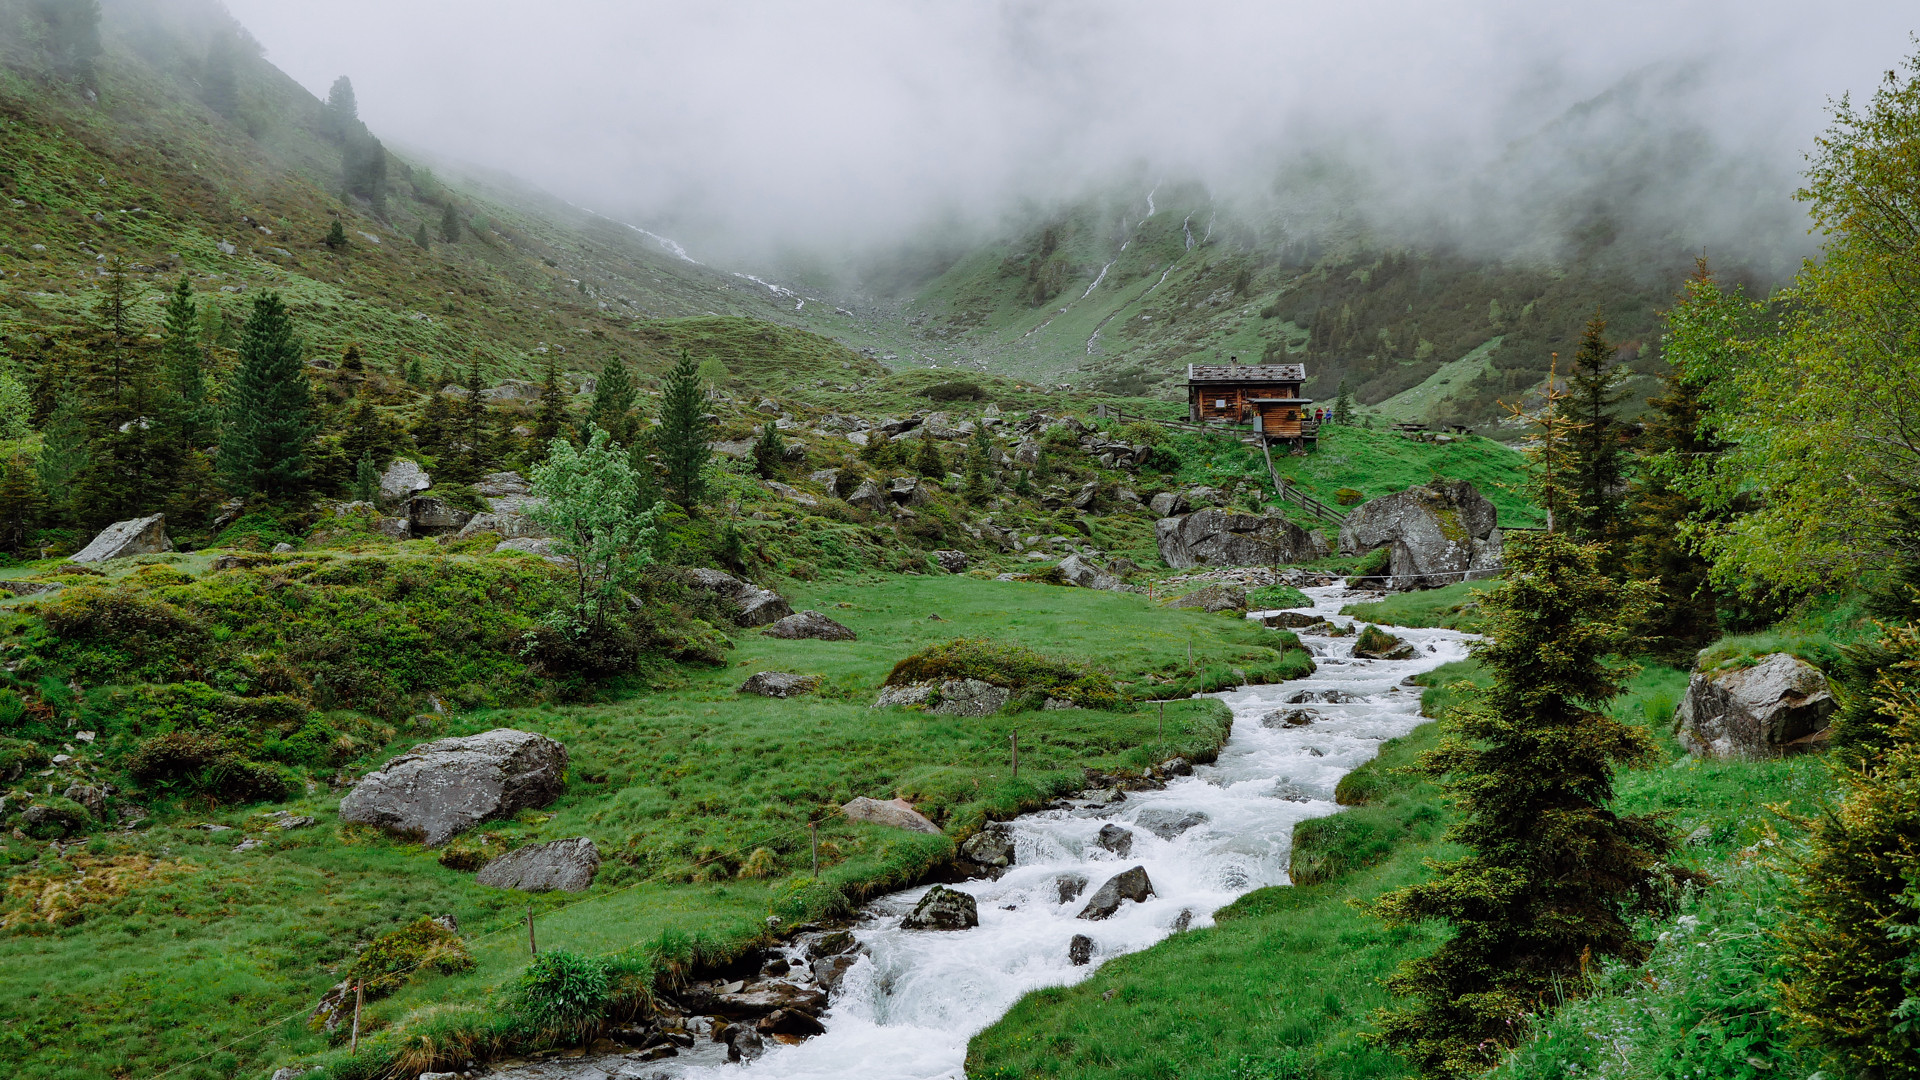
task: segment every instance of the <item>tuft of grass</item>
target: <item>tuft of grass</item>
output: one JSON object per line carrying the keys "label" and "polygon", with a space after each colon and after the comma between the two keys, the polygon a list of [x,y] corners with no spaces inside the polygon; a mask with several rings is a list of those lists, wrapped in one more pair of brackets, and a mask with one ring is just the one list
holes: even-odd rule
{"label": "tuft of grass", "polygon": [[1438,588],[1395,594],[1381,600],[1347,605],[1341,610],[1343,614],[1380,624],[1424,628],[1443,628],[1474,632],[1483,629],[1479,607],[1480,598],[1500,584],[1496,579],[1459,582]]}

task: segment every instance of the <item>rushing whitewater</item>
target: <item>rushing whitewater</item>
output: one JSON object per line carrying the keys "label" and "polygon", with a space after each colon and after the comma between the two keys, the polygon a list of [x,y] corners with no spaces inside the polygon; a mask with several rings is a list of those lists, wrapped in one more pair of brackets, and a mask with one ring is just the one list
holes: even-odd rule
{"label": "rushing whitewater", "polygon": [[[967,1041],[1030,990],[1084,980],[1103,960],[1149,947],[1174,932],[1184,917],[1195,928],[1211,925],[1214,912],[1252,889],[1286,884],[1292,826],[1302,820],[1339,811],[1332,797],[1339,778],[1374,756],[1381,741],[1405,734],[1418,725],[1418,690],[1400,685],[1406,677],[1467,656],[1467,636],[1450,630],[1396,630],[1417,648],[1416,658],[1402,661],[1353,660],[1351,639],[1301,635],[1319,667],[1309,678],[1216,694],[1235,713],[1232,734],[1216,762],[1157,791],[1134,792],[1115,804],[1038,812],[1013,821],[1017,863],[997,881],[976,880],[955,886],[977,898],[980,926],[966,931],[902,931],[898,925],[926,889],[917,887],[879,899],[866,908],[853,933],[868,951],[846,975],[824,1020],[826,1033],[795,1045],[769,1043],[766,1055],[748,1064],[722,1064],[724,1049],[701,1045],[681,1059],[644,1063],[608,1058],[539,1068],[544,1077],[663,1077],[746,1080],[949,1080],[961,1077]],[[1115,873],[1144,865],[1156,894],[1144,903],[1123,902],[1111,918],[1098,922],[1076,919],[1089,896]],[[1334,613],[1351,598],[1341,585],[1305,590],[1315,603],[1307,609],[1341,625],[1353,621]],[[1312,709],[1318,719],[1304,727],[1267,727],[1261,718],[1283,707]],[[1132,831],[1131,851],[1123,858],[1097,845],[1095,836],[1109,823]],[[1091,964],[1076,967],[1068,959],[1069,942],[1078,933],[1095,942]],[[1086,878],[1085,890],[1063,902],[1061,878]]]}

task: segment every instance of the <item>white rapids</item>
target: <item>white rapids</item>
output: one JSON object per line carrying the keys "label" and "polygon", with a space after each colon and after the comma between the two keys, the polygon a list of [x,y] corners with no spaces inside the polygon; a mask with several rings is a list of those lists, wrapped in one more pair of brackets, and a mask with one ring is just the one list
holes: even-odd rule
{"label": "white rapids", "polygon": [[[1334,787],[1343,775],[1375,756],[1380,743],[1418,727],[1418,690],[1400,685],[1409,676],[1467,656],[1469,635],[1449,630],[1396,628],[1394,632],[1417,647],[1417,658],[1403,661],[1352,660],[1352,637],[1302,636],[1319,669],[1305,679],[1214,694],[1235,714],[1232,732],[1217,761],[1159,790],[1130,793],[1119,803],[1032,812],[1011,822],[1016,844],[1015,865],[997,881],[977,880],[953,886],[976,897],[981,925],[966,931],[902,931],[899,925],[926,887],[897,892],[868,904],[853,932],[869,952],[848,971],[823,1020],[827,1033],[791,1046],[769,1041],[765,1055],[747,1064],[716,1064],[712,1054],[640,1064],[601,1063],[599,1076],[764,1080],[958,1080],[969,1039],[1033,989],[1078,983],[1106,959],[1147,948],[1173,933],[1185,912],[1193,928],[1211,926],[1213,913],[1254,888],[1287,884],[1292,827],[1301,820],[1335,813]],[[1123,902],[1113,917],[1099,922],[1076,919],[1087,898],[1110,877],[1135,865],[1144,866],[1156,895],[1143,903]],[[1315,601],[1307,611],[1350,626],[1338,610],[1353,597],[1338,585],[1303,590]],[[1318,718],[1307,726],[1268,728],[1260,720],[1302,695]],[[1096,834],[1109,823],[1132,831],[1131,852],[1123,858],[1095,844]],[[1092,964],[1075,967],[1067,956],[1076,933],[1094,941]],[[1062,902],[1059,881],[1074,876],[1087,879],[1084,893]],[[1181,832],[1176,824],[1197,814],[1204,819]],[[1352,700],[1325,703],[1328,690]]]}

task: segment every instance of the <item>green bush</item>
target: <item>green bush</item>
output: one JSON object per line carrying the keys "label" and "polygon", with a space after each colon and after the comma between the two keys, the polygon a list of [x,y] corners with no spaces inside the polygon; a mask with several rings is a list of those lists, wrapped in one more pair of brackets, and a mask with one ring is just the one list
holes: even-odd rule
{"label": "green bush", "polygon": [[42,607],[41,616],[51,649],[83,678],[93,680],[165,682],[181,666],[182,660],[203,654],[212,642],[206,626],[198,619],[154,594],[89,585],[65,590],[56,601]]}
{"label": "green bush", "polygon": [[209,546],[219,548],[233,548],[251,551],[270,551],[276,544],[285,543],[297,547],[302,540],[285,528],[277,518],[266,512],[253,512],[240,517],[220,532]]}
{"label": "green bush", "polygon": [[560,949],[551,949],[538,955],[522,974],[514,987],[513,1002],[515,1010],[535,1032],[547,1037],[584,1036],[601,1019],[611,1002],[614,978],[607,959]]}
{"label": "green bush", "polygon": [[884,685],[900,685],[932,680],[975,678],[1017,691],[1037,691],[1051,697],[1067,699],[1082,707],[1110,709],[1119,707],[1122,702],[1109,677],[1082,664],[1050,658],[1028,648],[981,639],[959,639],[919,651],[895,664]]}
{"label": "green bush", "polygon": [[124,763],[129,774],[146,785],[163,790],[179,790],[232,803],[282,800],[299,789],[298,781],[276,767],[248,760],[231,741],[219,736],[177,730],[143,741]]}
{"label": "green bush", "polygon": [[43,767],[49,763],[50,759],[44,750],[35,743],[15,738],[0,737],[0,781],[11,781],[17,779],[26,772]]}
{"label": "green bush", "polygon": [[454,974],[474,970],[475,963],[462,937],[433,918],[422,916],[402,928],[379,937],[365,948],[343,974],[346,981],[362,981],[367,998],[383,997],[398,989],[418,970],[430,970],[443,974]]}

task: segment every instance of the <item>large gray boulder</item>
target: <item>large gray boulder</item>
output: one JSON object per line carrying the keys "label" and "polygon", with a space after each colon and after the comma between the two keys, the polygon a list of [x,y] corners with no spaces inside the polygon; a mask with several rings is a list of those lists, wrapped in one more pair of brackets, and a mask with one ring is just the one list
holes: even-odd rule
{"label": "large gray boulder", "polygon": [[1817,747],[1824,742],[1831,715],[1838,708],[1822,671],[1784,652],[1764,656],[1755,665],[1707,674],[1693,673],[1686,696],[1676,713],[1678,738],[1690,753],[1698,757],[1765,758]]}
{"label": "large gray boulder", "polygon": [[465,540],[484,533],[491,532],[505,539],[538,538],[548,538],[551,534],[525,513],[511,512],[500,513],[488,512],[474,514],[455,535],[455,540]]}
{"label": "large gray boulder", "polygon": [[889,506],[888,498],[884,490],[873,479],[862,479],[853,492],[845,497],[845,501],[853,506],[873,512],[885,512]]}
{"label": "large gray boulder", "polygon": [[862,796],[854,798],[841,807],[843,815],[850,821],[870,823],[935,835],[941,832],[940,827],[918,812],[911,804],[900,798],[884,801]]}
{"label": "large gray boulder", "polygon": [[1074,586],[1099,590],[1117,590],[1126,588],[1121,579],[1089,563],[1077,553],[1066,557],[1058,565],[1064,579]]}
{"label": "large gray boulder", "polygon": [[1502,567],[1502,540],[1494,506],[1468,481],[1436,481],[1362,503],[1351,511],[1340,529],[1339,550],[1343,555],[1359,555],[1384,547],[1390,551],[1389,589],[1433,588],[1496,572]]}
{"label": "large gray boulder", "polygon": [[116,522],[100,532],[85,548],[69,557],[69,561],[84,564],[122,557],[170,552],[174,549],[166,531],[164,513]]}
{"label": "large gray boulder", "polygon": [[921,899],[913,910],[902,922],[901,928],[907,930],[962,930],[977,927],[979,923],[976,899],[971,895],[935,884]]}
{"label": "large gray boulder", "polygon": [[416,537],[445,535],[458,532],[472,520],[475,513],[454,507],[444,500],[430,495],[418,495],[408,500],[407,511],[410,532]]}
{"label": "large gray boulder", "polygon": [[543,844],[529,844],[493,859],[476,874],[476,882],[483,886],[532,892],[547,891],[586,891],[602,863],[597,847],[591,838],[577,837]]}
{"label": "large gray boulder", "polygon": [[433,740],[398,756],[361,780],[340,802],[341,821],[371,825],[437,847],[478,823],[510,816],[523,809],[542,807],[553,801],[563,790],[568,751],[560,743],[540,735],[501,727],[478,735]]}
{"label": "large gray boulder", "polygon": [[741,581],[723,572],[708,568],[695,568],[686,572],[690,583],[723,599],[732,601],[740,611],[733,621],[744,627],[766,626],[793,614],[790,604],[776,592]]}
{"label": "large gray boulder", "polygon": [[1155,895],[1151,882],[1143,866],[1135,866],[1109,879],[1092,897],[1076,917],[1093,921],[1104,920],[1116,912],[1123,901],[1142,902]]}
{"label": "large gray boulder", "polygon": [[1221,583],[1206,586],[1184,595],[1168,603],[1168,607],[1179,609],[1199,610],[1211,613],[1245,610],[1249,604],[1245,587],[1229,583]]}
{"label": "large gray boulder", "polygon": [[409,498],[416,493],[431,488],[431,477],[418,463],[409,459],[402,458],[394,460],[383,473],[380,479],[379,495],[381,500],[387,502],[398,502]]}
{"label": "large gray boulder", "polygon": [[1180,569],[1202,566],[1266,566],[1310,561],[1326,554],[1325,546],[1319,537],[1273,513],[1258,515],[1208,508],[1185,515],[1163,518],[1156,522],[1155,530],[1160,556],[1169,567]]}
{"label": "large gray boulder", "polygon": [[940,701],[928,711],[936,714],[965,717],[982,717],[990,715],[1005,707],[1011,698],[1011,690],[979,679],[968,678],[943,680],[939,687]]}
{"label": "large gray boulder", "polygon": [[857,636],[853,631],[817,611],[805,610],[780,619],[767,626],[762,632],[766,636],[787,639],[855,640]]}
{"label": "large gray boulder", "polygon": [[821,681],[819,677],[785,672],[763,671],[752,675],[737,692],[781,699],[813,693],[819,686]]}

